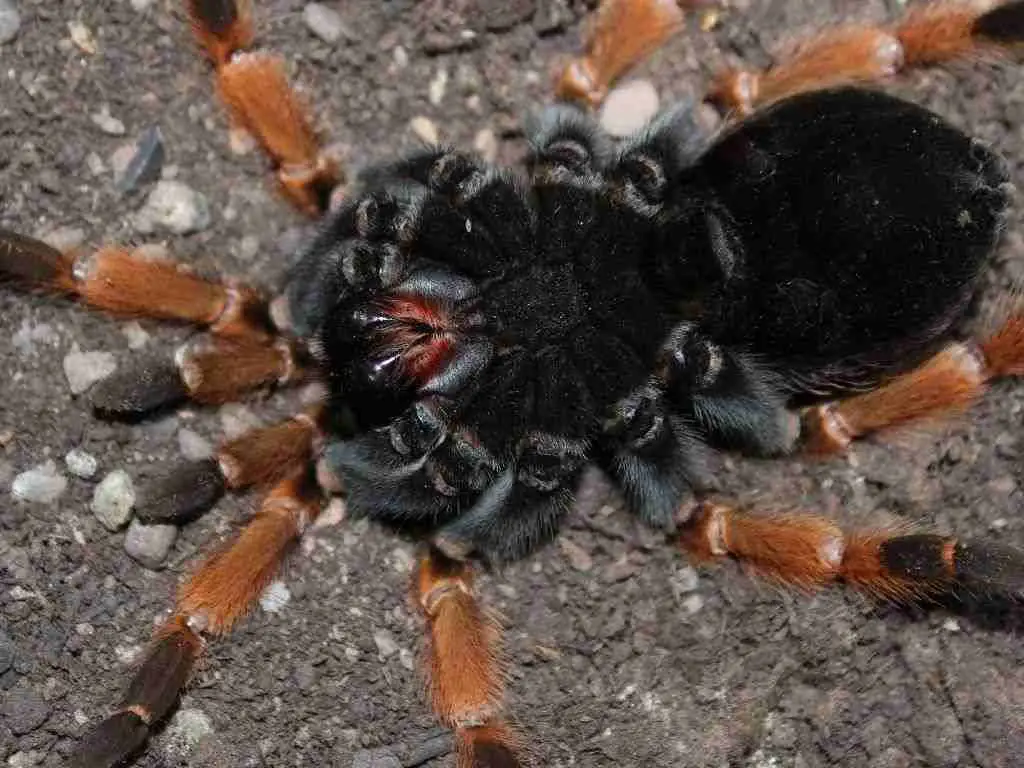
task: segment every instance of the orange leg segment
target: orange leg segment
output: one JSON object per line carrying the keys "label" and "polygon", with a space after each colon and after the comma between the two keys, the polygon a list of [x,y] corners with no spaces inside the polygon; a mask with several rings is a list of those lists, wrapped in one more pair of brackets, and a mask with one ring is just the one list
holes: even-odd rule
{"label": "orange leg segment", "polygon": [[295,475],[278,484],[266,497],[258,514],[231,545],[207,561],[181,589],[175,613],[157,632],[146,659],[133,678],[116,712],[102,722],[85,737],[70,761],[71,768],[111,768],[120,764],[145,743],[154,724],[164,718],[179,698],[205,645],[202,634],[223,635],[246,614],[261,593],[277,574],[286,556],[304,529],[320,512],[320,499],[313,485],[302,475]]}
{"label": "orange leg segment", "polygon": [[522,764],[517,756],[521,749],[517,736],[500,718],[500,708],[505,682],[505,674],[499,652],[499,629],[496,621],[481,608],[474,597],[472,572],[469,565],[449,558],[433,549],[421,558],[413,583],[413,597],[427,621],[429,633],[427,648],[428,677],[432,707],[441,721],[454,730],[458,768],[519,768]]}
{"label": "orange leg segment", "polygon": [[979,344],[953,343],[919,367],[873,390],[851,398],[812,407],[804,413],[802,427],[805,451],[824,455],[845,450],[854,439],[876,432],[962,411],[971,405],[983,392],[988,382],[996,378],[1024,374],[1024,314],[1011,317],[993,336]]}
{"label": "orange leg segment", "polygon": [[288,82],[283,61],[278,57],[260,52],[246,52],[254,44],[250,4],[244,0],[189,0],[189,12],[196,38],[216,68],[218,90],[234,121],[257,140],[273,163],[282,192],[301,210],[311,215],[318,215],[326,209],[332,191],[341,181],[342,175],[339,163],[321,151],[308,109]]}
{"label": "orange leg segment", "polygon": [[604,0],[596,11],[586,42],[583,56],[570,62],[561,73],[556,84],[556,99],[570,101],[577,101],[596,107],[603,99],[617,78],[659,47],[683,26],[683,14],[676,0]]}
{"label": "orange leg segment", "polygon": [[723,110],[745,115],[764,105],[796,93],[886,78],[909,68],[942,64],[960,59],[1005,53],[1024,41],[1024,2],[1017,0],[989,10],[991,4],[959,0],[931,3],[913,8],[894,27],[850,26],[834,29],[802,43],[773,67],[766,70],[740,69],[723,72],[709,90],[706,99]]}
{"label": "orange leg segment", "polygon": [[728,557],[736,560],[758,576],[808,591],[839,581],[875,597],[899,601],[911,601],[950,592],[959,586],[1013,595],[1024,591],[1024,552],[991,542],[964,542],[951,537],[893,529],[881,529],[846,532],[827,518],[809,514],[754,515],[723,505],[704,503],[695,508],[681,527],[678,540],[683,550],[697,561]]}

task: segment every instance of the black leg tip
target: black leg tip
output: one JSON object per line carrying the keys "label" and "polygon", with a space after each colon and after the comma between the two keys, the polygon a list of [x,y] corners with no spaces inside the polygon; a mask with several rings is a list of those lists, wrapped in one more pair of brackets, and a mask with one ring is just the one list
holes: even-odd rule
{"label": "black leg tip", "polygon": [[120,765],[141,748],[148,737],[149,727],[135,712],[121,711],[107,718],[85,736],[68,762],[68,768],[113,768]]}
{"label": "black leg tip", "polygon": [[67,260],[59,251],[40,241],[9,230],[0,229],[0,283],[8,281],[27,288],[39,288],[56,287],[60,277],[68,271]]}
{"label": "black leg tip", "polygon": [[137,516],[141,522],[148,524],[167,524],[184,525],[197,519],[214,506],[226,491],[225,481],[215,460],[210,459],[175,466],[162,476],[154,480],[142,490],[137,508]]}
{"label": "black leg tip", "polygon": [[175,406],[187,398],[188,392],[176,366],[169,359],[142,364],[137,368],[110,376],[97,384],[91,395],[92,407],[98,417],[109,420],[136,421],[155,412]]}
{"label": "black leg tip", "polygon": [[1016,0],[999,6],[977,18],[972,29],[973,35],[999,44],[1010,45],[1024,42],[1024,0]]}

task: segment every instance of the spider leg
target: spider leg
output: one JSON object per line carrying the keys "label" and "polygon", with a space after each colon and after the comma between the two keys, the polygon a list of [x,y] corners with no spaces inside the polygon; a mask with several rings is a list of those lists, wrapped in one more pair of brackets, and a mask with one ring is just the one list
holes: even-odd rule
{"label": "spider leg", "polygon": [[137,516],[143,523],[183,525],[196,520],[206,512],[228,491],[240,491],[253,487],[268,488],[310,463],[317,450],[321,437],[317,422],[318,412],[313,410],[272,425],[252,430],[222,444],[209,459],[182,462],[174,465],[141,488]]}
{"label": "spider leg", "polygon": [[307,372],[298,362],[302,354],[297,345],[286,339],[269,342],[208,339],[181,346],[172,359],[161,358],[146,360],[130,368],[118,372],[98,383],[90,394],[94,410],[100,417],[109,419],[136,420],[160,409],[174,406],[185,400],[206,404],[219,404],[236,401],[245,393],[262,387],[290,384],[303,380]]}
{"label": "spider leg", "polygon": [[898,601],[911,601],[953,593],[958,587],[1011,595],[1024,594],[1024,552],[998,543],[961,541],[953,537],[889,528],[845,531],[826,517],[809,514],[758,515],[707,502],[697,505],[680,528],[678,541],[683,551],[698,560],[732,557],[761,577],[809,591],[839,581],[876,597]]}
{"label": "spider leg", "polygon": [[337,160],[319,149],[317,135],[305,105],[289,84],[282,58],[264,52],[247,50],[253,45],[254,37],[250,3],[245,0],[188,0],[188,9],[195,36],[215,67],[218,91],[236,124],[250,133],[262,147],[274,166],[282,192],[299,209],[311,215],[320,215],[328,206],[331,193],[342,180],[342,171]]}
{"label": "spider leg", "polygon": [[517,755],[521,750],[519,738],[502,719],[500,712],[506,675],[499,648],[500,630],[496,619],[479,605],[474,595],[472,570],[469,564],[446,557],[434,548],[420,559],[412,587],[412,596],[426,620],[428,632],[426,655],[429,692],[433,710],[442,723],[455,731],[456,768],[517,768],[523,764]]}
{"label": "spider leg", "polygon": [[89,307],[120,315],[182,321],[206,327],[215,335],[244,339],[268,340],[273,336],[265,299],[254,288],[225,281],[212,281],[191,273],[182,265],[169,259],[150,258],[124,248],[107,246],[90,255],[65,254],[35,239],[0,228],[0,283],[10,282],[25,290],[62,293],[77,299]]}
{"label": "spider leg", "polygon": [[278,572],[286,556],[305,528],[320,512],[320,494],[304,474],[296,474],[282,481],[271,490],[255,517],[232,544],[209,559],[180,590],[174,614],[156,633],[147,657],[133,678],[115,713],[104,720],[84,738],[69,764],[73,768],[112,768],[138,750],[148,738],[152,725],[165,717],[177,700],[205,646],[203,635],[224,635],[247,613],[253,603]]}
{"label": "spider leg", "polygon": [[892,27],[850,25],[827,31],[797,46],[791,54],[766,70],[746,69],[726,70],[715,79],[705,98],[723,111],[745,115],[766,104],[803,91],[823,89],[851,83],[881,80],[912,68],[944,64],[958,60],[1003,54],[1024,42],[1024,2],[1015,0],[986,11],[986,3],[946,0],[916,6]]}
{"label": "spider leg", "polygon": [[803,414],[802,435],[805,450],[812,453],[831,453],[845,450],[854,439],[879,431],[964,410],[978,398],[991,380],[1002,377],[1024,375],[1024,314],[1011,316],[998,331],[981,343],[965,342],[952,343],[922,365],[869,392],[846,399],[818,405],[808,409]]}
{"label": "spider leg", "polygon": [[576,101],[595,107],[600,104],[617,78],[658,48],[682,27],[684,19],[680,5],[699,5],[699,0],[680,2],[676,0],[604,0],[596,11],[585,42],[583,55],[569,62],[559,74],[555,88],[556,99],[564,101]]}

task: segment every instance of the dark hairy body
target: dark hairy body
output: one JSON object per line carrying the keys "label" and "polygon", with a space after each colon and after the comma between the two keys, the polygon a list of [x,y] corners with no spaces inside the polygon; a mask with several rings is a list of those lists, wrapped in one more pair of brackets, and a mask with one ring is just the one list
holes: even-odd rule
{"label": "dark hairy body", "polygon": [[1007,203],[1006,171],[995,155],[922,108],[876,92],[847,89],[796,96],[745,122],[708,145],[685,106],[617,146],[581,113],[558,107],[542,118],[533,138],[529,180],[438,149],[369,173],[362,194],[327,220],[284,292],[294,329],[310,338],[339,408],[323,462],[344,482],[350,513],[431,532],[449,550],[499,563],[520,558],[554,536],[587,463],[596,463],[614,480],[646,523],[671,531],[693,493],[710,489],[705,452],[734,448],[758,456],[792,451],[799,429],[788,406],[860,391],[918,364],[960,317],[996,240]]}

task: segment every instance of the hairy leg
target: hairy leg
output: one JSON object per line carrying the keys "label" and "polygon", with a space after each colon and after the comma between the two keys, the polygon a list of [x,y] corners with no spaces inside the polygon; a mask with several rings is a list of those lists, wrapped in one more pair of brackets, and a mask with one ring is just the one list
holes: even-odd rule
{"label": "hairy leg", "polygon": [[429,689],[432,707],[441,722],[455,731],[457,768],[518,768],[523,764],[517,756],[521,750],[517,736],[502,719],[500,711],[505,681],[505,675],[499,649],[499,628],[495,619],[479,605],[474,595],[472,572],[468,564],[449,558],[433,549],[422,557],[414,577],[412,596],[427,621],[428,633],[426,658]]}
{"label": "hairy leg", "polygon": [[83,739],[68,764],[74,768],[112,768],[138,750],[147,740],[152,726],[164,718],[177,701],[205,647],[204,635],[220,636],[230,631],[234,624],[246,615],[254,602],[277,574],[286,556],[305,528],[319,513],[321,504],[318,489],[300,472],[282,481],[271,490],[255,517],[232,544],[210,558],[180,590],[174,613],[157,631],[147,657],[136,673],[115,712],[104,720]]}

